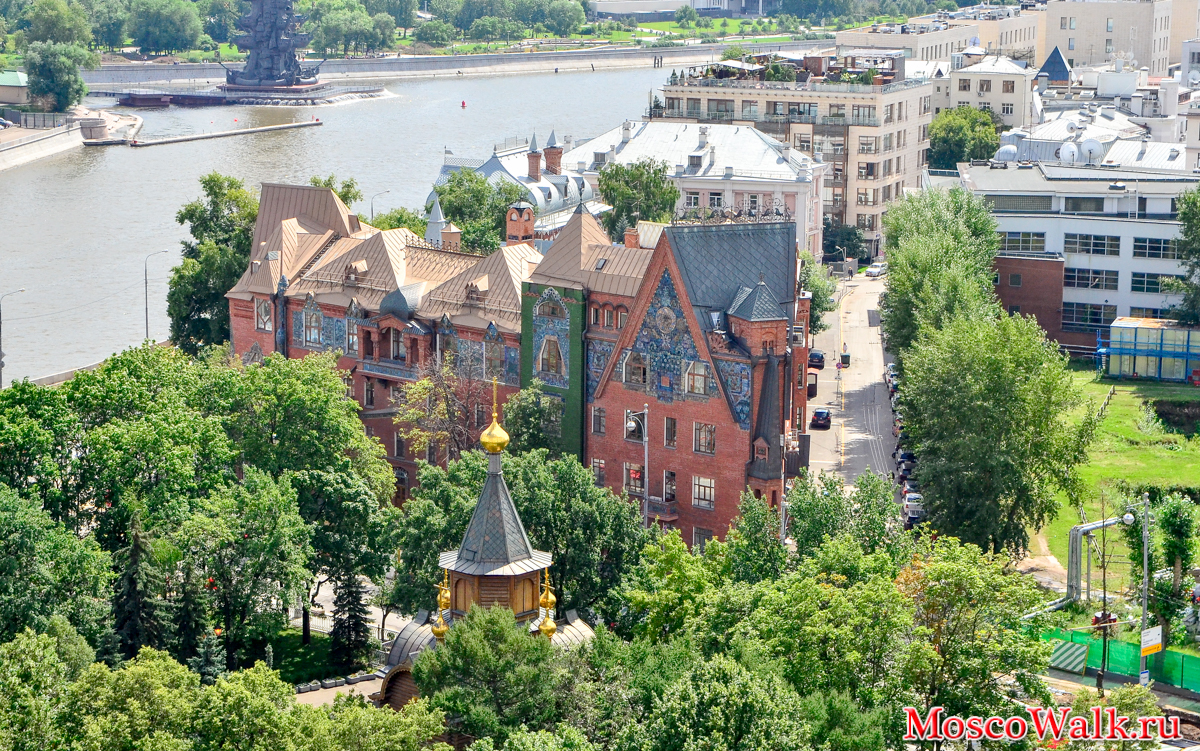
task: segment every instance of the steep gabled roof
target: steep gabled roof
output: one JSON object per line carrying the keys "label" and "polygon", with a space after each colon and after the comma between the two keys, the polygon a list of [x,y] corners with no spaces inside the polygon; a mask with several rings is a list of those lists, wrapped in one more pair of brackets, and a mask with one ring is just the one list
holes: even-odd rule
{"label": "steep gabled roof", "polygon": [[763,280],[779,303],[781,316],[787,317],[795,296],[796,265],[795,224],[788,222],[763,222],[765,223],[671,226],[665,230],[693,306],[710,310],[726,311],[741,287],[753,289]]}
{"label": "steep gabled roof", "polygon": [[782,433],[780,398],[779,363],[776,355],[768,355],[764,365],[755,430],[752,440],[757,443],[761,439],[767,443],[767,458],[763,460],[756,457],[751,460],[748,474],[759,479],[770,480],[782,478],[783,463],[780,437]]}
{"label": "steep gabled roof", "polygon": [[362,228],[357,216],[348,209],[333,191],[327,188],[264,183],[261,189],[258,214],[255,226],[252,249],[256,249],[284,220],[304,216],[308,217],[320,226],[333,231],[344,237],[358,233]]}
{"label": "steep gabled roof", "polygon": [[[520,329],[520,305],[521,283],[528,279],[530,266],[541,262],[542,256],[530,244],[520,243],[505,246],[430,290],[421,303],[418,315],[425,319],[436,320],[447,314],[453,321],[459,314],[476,316],[479,320],[470,322],[479,325],[494,320],[504,330],[514,332]],[[467,296],[468,284],[485,295],[478,305],[470,305]]]}
{"label": "steep gabled roof", "polygon": [[1039,69],[1039,74],[1043,73],[1047,74],[1050,82],[1069,82],[1071,69],[1059,48],[1055,46]]}

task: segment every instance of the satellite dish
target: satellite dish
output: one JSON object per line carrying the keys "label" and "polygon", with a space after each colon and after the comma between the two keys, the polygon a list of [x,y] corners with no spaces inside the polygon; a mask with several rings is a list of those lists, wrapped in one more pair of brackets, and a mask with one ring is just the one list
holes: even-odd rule
{"label": "satellite dish", "polygon": [[1190,85],[1195,86],[1200,84],[1200,71],[1193,70],[1188,73],[1188,81]]}
{"label": "satellite dish", "polygon": [[1069,132],[1075,132],[1079,130],[1079,126],[1076,122],[1072,121],[1068,121],[1066,126]]}
{"label": "satellite dish", "polygon": [[968,42],[968,46],[976,47],[980,46],[981,42],[980,38],[976,36],[970,38]]}
{"label": "satellite dish", "polygon": [[1061,162],[1068,163],[1074,163],[1077,161],[1078,153],[1078,149],[1074,143],[1066,142],[1060,148],[1059,158]]}
{"label": "satellite dish", "polygon": [[1013,162],[1017,161],[1018,153],[1017,145],[1007,144],[998,149],[994,157],[994,161],[1001,162]]}
{"label": "satellite dish", "polygon": [[1087,163],[1093,163],[1104,155],[1104,149],[1100,142],[1095,139],[1090,138],[1083,141],[1080,147],[1082,153],[1086,158]]}

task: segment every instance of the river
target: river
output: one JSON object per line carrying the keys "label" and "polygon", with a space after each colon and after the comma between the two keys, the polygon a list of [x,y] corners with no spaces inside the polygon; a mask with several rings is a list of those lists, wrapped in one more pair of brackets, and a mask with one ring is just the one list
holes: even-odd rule
{"label": "river", "polygon": [[[307,108],[253,107],[141,110],[145,123],[140,139],[276,124],[317,116],[324,126],[136,149],[121,146],[81,148],[0,173],[0,294],[22,287],[28,291],[3,300],[4,383],[26,377],[35,378],[90,364],[142,341],[145,334],[142,262],[148,253],[166,249],[169,253],[149,258],[149,337],[159,342],[170,335],[166,309],[167,281],[187,231],[173,219],[180,206],[200,195],[198,177],[214,170],[241,178],[252,187],[264,182],[306,183],[313,174],[356,178],[365,196],[390,191],[374,200],[377,214],[398,206],[421,207],[441,166],[445,147],[458,156],[486,158],[495,143],[514,136],[545,138],[553,128],[560,136],[591,137],[645,112],[648,92],[662,85],[671,72],[651,69],[388,82],[389,97]],[[366,218],[370,210],[366,200],[354,207]]]}

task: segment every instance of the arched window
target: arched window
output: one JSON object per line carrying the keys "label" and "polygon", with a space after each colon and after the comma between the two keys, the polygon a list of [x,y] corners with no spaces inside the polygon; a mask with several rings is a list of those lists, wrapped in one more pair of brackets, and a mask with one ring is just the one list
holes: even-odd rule
{"label": "arched window", "polygon": [[633,384],[643,385],[647,383],[647,369],[642,355],[638,353],[631,353],[626,360],[625,369],[625,382]]}
{"label": "arched window", "polygon": [[460,579],[455,582],[453,596],[452,609],[465,612],[469,609],[470,601],[468,591],[468,583],[466,579]]}
{"label": "arched window", "polygon": [[539,370],[543,372],[562,375],[562,358],[558,340],[554,337],[547,337],[544,342],[540,356]]}
{"label": "arched window", "polygon": [[489,380],[493,378],[500,379],[504,378],[505,357],[504,346],[502,342],[493,340],[485,342],[485,358],[486,376]]}
{"label": "arched window", "polygon": [[566,312],[562,305],[552,300],[548,300],[538,305],[537,315],[556,318],[566,318]]}

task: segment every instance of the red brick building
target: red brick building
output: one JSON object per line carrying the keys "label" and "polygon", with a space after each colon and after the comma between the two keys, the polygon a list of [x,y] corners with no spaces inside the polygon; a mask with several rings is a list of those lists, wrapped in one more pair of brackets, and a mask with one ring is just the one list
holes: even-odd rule
{"label": "red brick building", "polygon": [[655,245],[633,294],[589,294],[586,456],[600,483],[649,502],[649,516],[668,526],[678,527],[686,540],[701,545],[713,537],[722,538],[736,514],[741,493],[748,488],[777,505],[784,495],[785,461],[793,428],[803,429],[806,410],[804,394],[808,300],[796,291],[795,228],[788,223],[661,226],[653,235]]}
{"label": "red brick building", "polygon": [[[530,244],[516,242],[487,257],[450,251],[403,228],[381,231],[359,221],[330,189],[264,183],[248,269],[229,293],[232,346],[245,363],[275,352],[298,359],[312,352],[340,351],[339,366],[350,374],[348,386],[359,404],[366,431],[380,439],[396,472],[401,500],[415,477],[416,459],[445,460],[436,449],[419,457],[399,438],[393,420],[392,394],[402,383],[415,380],[436,355],[452,353],[460,376],[481,383],[497,377],[502,398],[519,389],[520,288],[542,257]],[[485,428],[490,412],[474,416],[475,428]]]}

